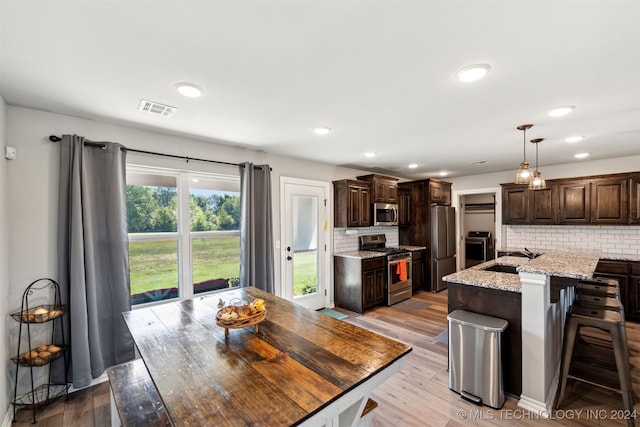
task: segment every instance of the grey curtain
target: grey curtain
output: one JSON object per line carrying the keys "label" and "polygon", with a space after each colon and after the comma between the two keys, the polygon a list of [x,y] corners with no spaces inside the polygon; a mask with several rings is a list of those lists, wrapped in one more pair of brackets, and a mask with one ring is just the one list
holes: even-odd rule
{"label": "grey curtain", "polygon": [[274,294],[273,239],[271,197],[271,182],[269,165],[254,165],[250,162],[240,163],[241,201],[240,267],[240,286],[253,286]]}
{"label": "grey curtain", "polygon": [[[68,322],[65,329],[71,357],[69,381],[76,387],[88,386],[93,379],[99,377],[108,367],[134,358],[133,341],[120,313],[131,309],[128,263],[128,247],[125,168],[126,154],[119,144],[106,142],[92,143],[77,135],[63,135],[60,145],[59,202],[58,223],[58,265],[62,302],[69,305],[69,315],[64,317]],[[59,381],[64,375],[58,366],[53,377]]]}

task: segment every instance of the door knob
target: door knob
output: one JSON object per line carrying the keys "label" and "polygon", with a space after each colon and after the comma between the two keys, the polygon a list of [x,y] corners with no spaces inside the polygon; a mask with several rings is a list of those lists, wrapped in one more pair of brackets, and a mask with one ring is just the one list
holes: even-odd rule
{"label": "door knob", "polygon": [[289,246],[288,245],[286,249],[289,253],[291,251],[291,247]]}
{"label": "door knob", "polygon": [[290,261],[291,259],[292,261],[292,257],[291,256],[287,256],[286,259]]}

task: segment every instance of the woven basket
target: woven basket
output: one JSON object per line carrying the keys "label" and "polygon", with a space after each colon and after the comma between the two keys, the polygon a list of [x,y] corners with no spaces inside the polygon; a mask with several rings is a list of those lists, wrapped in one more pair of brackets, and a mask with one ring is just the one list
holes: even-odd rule
{"label": "woven basket", "polygon": [[261,311],[254,314],[249,315],[246,317],[240,318],[233,320],[225,320],[221,319],[221,315],[224,313],[224,308],[218,311],[216,315],[216,324],[221,327],[225,328],[225,337],[228,336],[228,329],[232,329],[243,328],[253,326],[256,334],[258,331],[258,324],[264,320],[267,312],[266,308]]}

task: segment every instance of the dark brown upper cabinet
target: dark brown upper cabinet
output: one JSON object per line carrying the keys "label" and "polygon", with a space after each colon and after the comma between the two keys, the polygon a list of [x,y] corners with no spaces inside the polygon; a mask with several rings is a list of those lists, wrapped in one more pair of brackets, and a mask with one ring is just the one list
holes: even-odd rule
{"label": "dark brown upper cabinet", "polygon": [[339,181],[334,181],[334,227],[367,227],[371,225],[371,195],[370,184],[366,182],[354,180],[341,180]]}
{"label": "dark brown upper cabinet", "polygon": [[511,184],[503,184],[503,224],[553,224],[557,223],[557,214],[558,208],[557,206],[556,185],[549,185],[547,189],[534,191],[528,189],[527,185]]}
{"label": "dark brown upper cabinet", "polygon": [[432,179],[429,182],[430,199],[432,203],[444,205],[451,205],[451,183]]}
{"label": "dark brown upper cabinet", "polygon": [[640,173],[635,173],[630,176],[629,181],[629,190],[630,200],[629,204],[630,208],[630,224],[640,224]]}
{"label": "dark brown upper cabinet", "polygon": [[530,191],[529,200],[530,198],[530,223],[535,224],[553,224],[557,223],[558,206],[557,197],[557,187],[554,185],[548,185],[547,189]]}
{"label": "dark brown upper cabinet", "polygon": [[594,180],[591,183],[591,222],[594,224],[627,224],[629,221],[629,208],[628,177],[614,177]]}
{"label": "dark brown upper cabinet", "polygon": [[370,182],[372,186],[372,199],[374,203],[385,203],[398,204],[398,196],[397,191],[398,187],[397,178],[374,174],[370,175],[360,176],[356,177],[359,180]]}
{"label": "dark brown upper cabinet", "polygon": [[410,225],[411,221],[411,190],[404,188],[398,188],[398,226],[406,226]]}
{"label": "dark brown upper cabinet", "polygon": [[546,224],[577,225],[617,225],[640,224],[640,171],[628,174],[617,174],[565,179],[548,180],[546,190],[529,190],[526,185],[502,184],[503,207],[503,224]]}
{"label": "dark brown upper cabinet", "polygon": [[502,190],[503,196],[502,195],[503,223],[506,224],[529,224],[529,191],[526,185],[507,184],[503,184]]}
{"label": "dark brown upper cabinet", "polygon": [[557,184],[559,199],[558,223],[563,224],[584,225],[590,223],[590,182],[586,180],[571,182],[565,182]]}

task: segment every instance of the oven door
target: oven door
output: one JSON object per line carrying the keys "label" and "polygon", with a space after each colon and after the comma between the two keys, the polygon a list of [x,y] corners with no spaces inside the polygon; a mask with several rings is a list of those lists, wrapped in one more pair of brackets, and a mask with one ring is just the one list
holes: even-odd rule
{"label": "oven door", "polygon": [[412,259],[410,255],[408,257],[389,261],[388,266],[388,295],[387,304],[391,305],[403,300],[411,297],[412,293]]}

